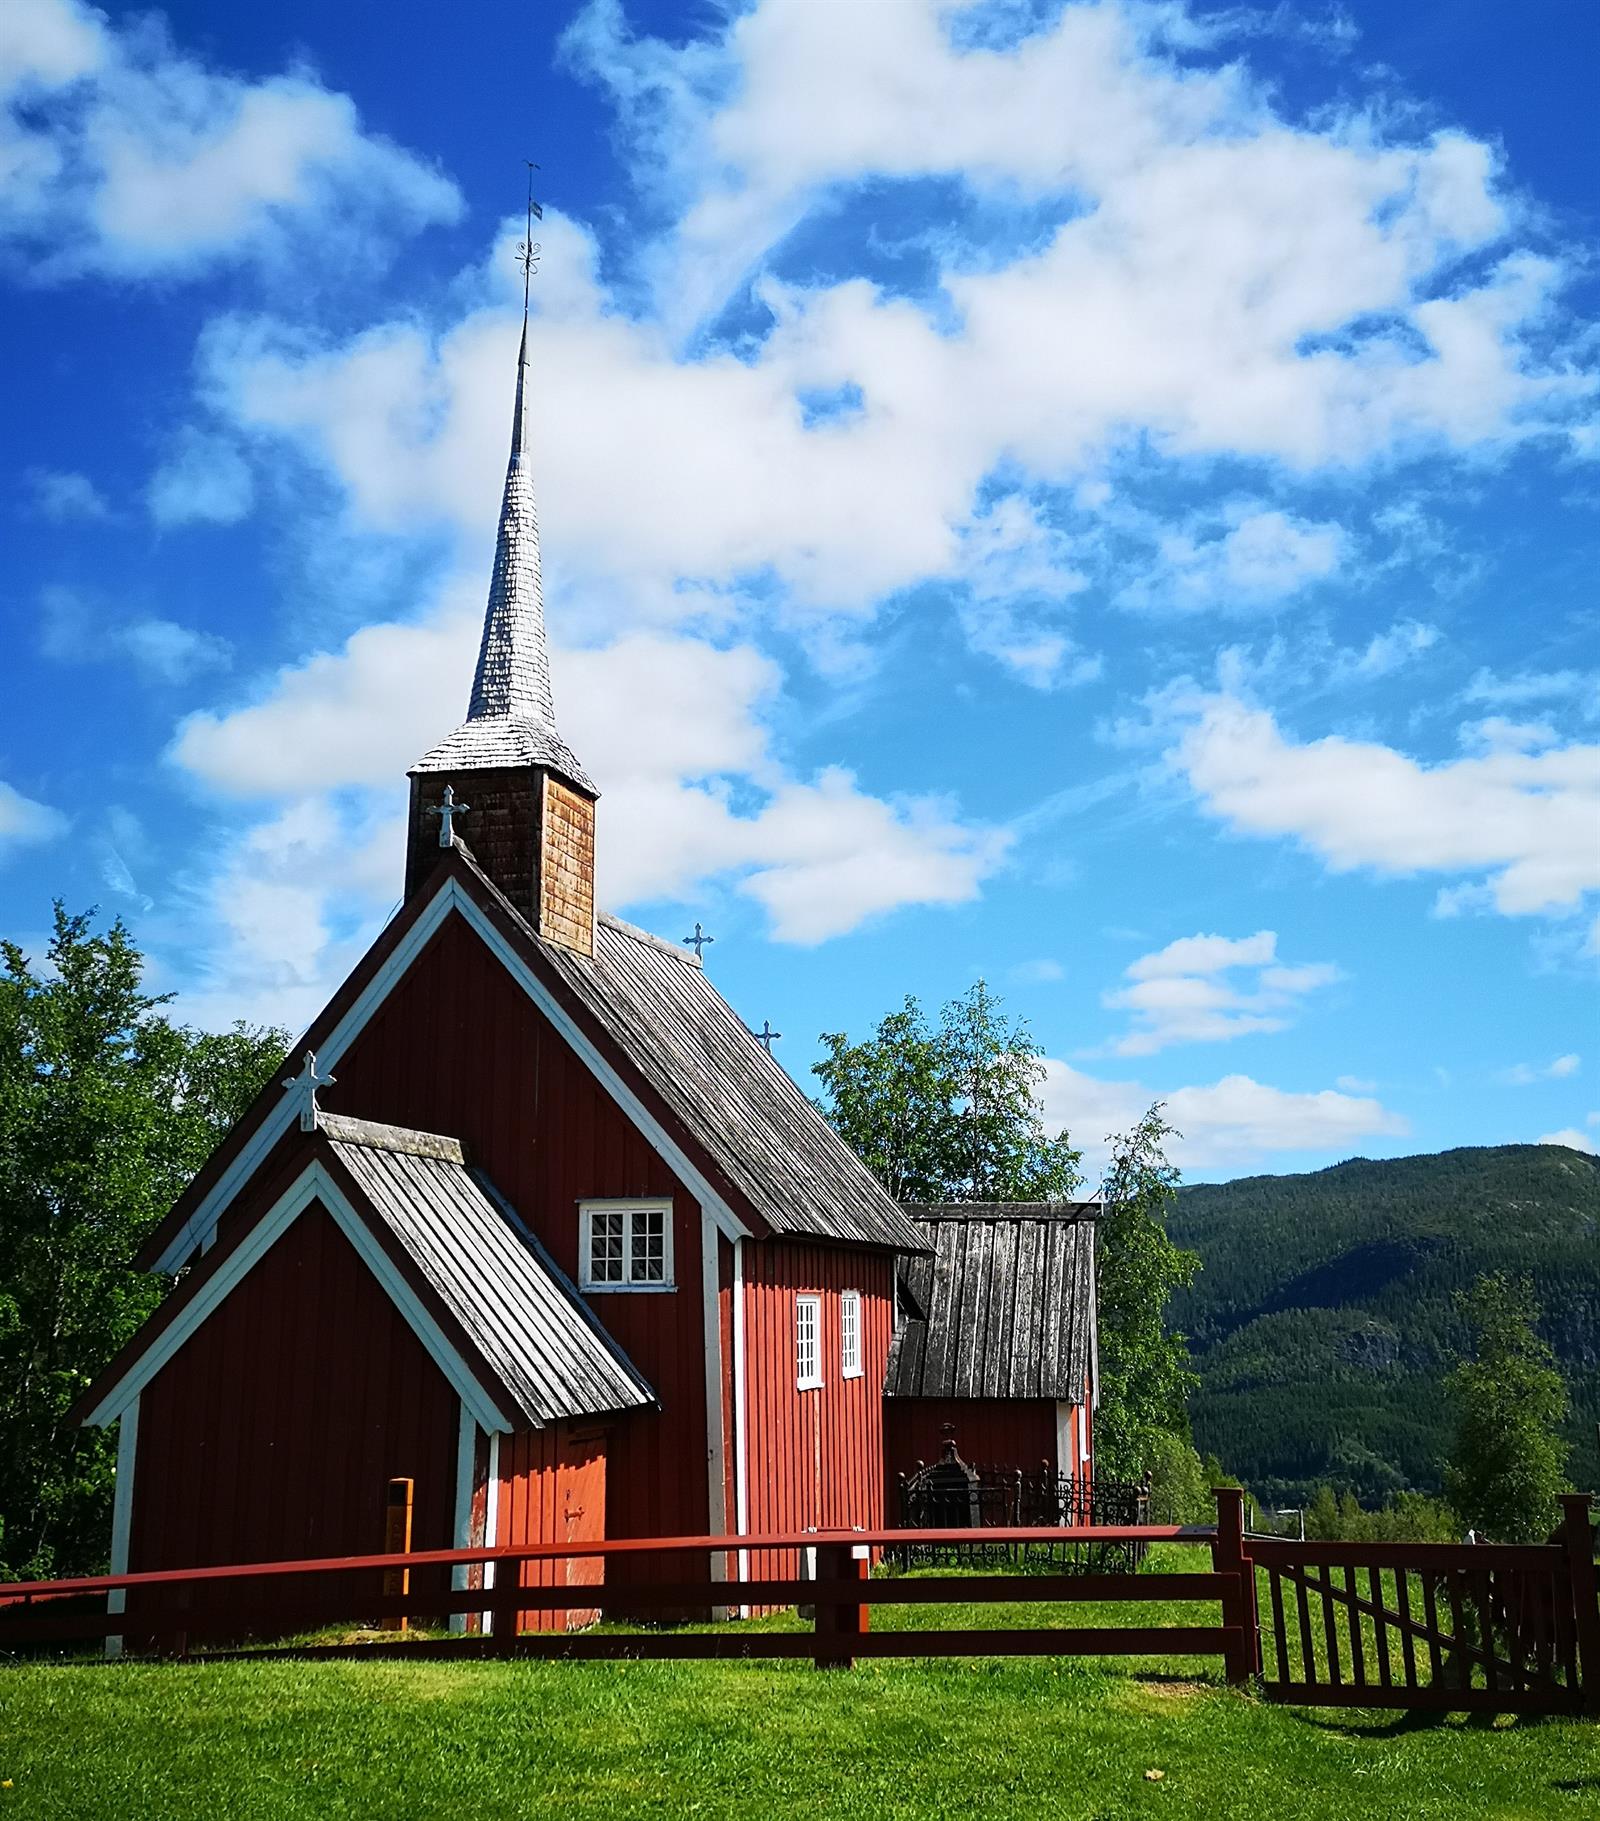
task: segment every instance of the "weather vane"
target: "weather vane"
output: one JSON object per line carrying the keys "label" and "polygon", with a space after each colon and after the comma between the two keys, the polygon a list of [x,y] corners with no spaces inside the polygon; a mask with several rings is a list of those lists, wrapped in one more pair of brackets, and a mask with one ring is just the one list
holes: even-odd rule
{"label": "weather vane", "polygon": [[532,226],[535,218],[542,220],[542,207],[533,197],[533,172],[541,167],[532,161],[525,161],[528,169],[527,220],[526,239],[517,246],[517,261],[524,271],[524,301],[526,314],[530,296],[531,277],[537,269],[541,248],[532,238]]}

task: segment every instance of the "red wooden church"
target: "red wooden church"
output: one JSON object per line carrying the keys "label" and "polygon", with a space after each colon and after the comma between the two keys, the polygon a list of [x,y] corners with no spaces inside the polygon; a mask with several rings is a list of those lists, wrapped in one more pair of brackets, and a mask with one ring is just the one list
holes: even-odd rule
{"label": "red wooden church", "polygon": [[[383,1494],[391,1477],[414,1481],[413,1548],[858,1526],[885,1522],[884,1396],[901,1261],[934,1251],[931,1232],[895,1204],[719,994],[694,956],[595,909],[596,788],[557,732],[547,661],[534,498],[527,456],[527,325],[524,321],[511,450],[483,637],[466,720],[412,768],[404,905],[304,1036],[299,1074],[265,1089],[140,1251],[140,1267],[179,1275],[170,1295],[79,1401],[80,1421],[120,1424],[112,1571],[374,1552],[383,1545]],[[741,1553],[729,1572],[761,1572]]]}

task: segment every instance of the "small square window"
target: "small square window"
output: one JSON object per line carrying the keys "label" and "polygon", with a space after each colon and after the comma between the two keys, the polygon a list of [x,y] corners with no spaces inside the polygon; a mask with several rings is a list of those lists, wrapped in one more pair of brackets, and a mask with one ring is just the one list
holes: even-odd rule
{"label": "small square window", "polygon": [[673,1288],[670,1202],[635,1203],[580,1203],[582,1286],[585,1290],[668,1289]]}
{"label": "small square window", "polygon": [[861,1317],[861,1299],[859,1291],[847,1290],[841,1293],[840,1302],[841,1349],[841,1376],[847,1379],[863,1376]]}
{"label": "small square window", "polygon": [[802,1294],[796,1298],[796,1384],[799,1389],[819,1388],[822,1384],[821,1363],[821,1299],[818,1295]]}

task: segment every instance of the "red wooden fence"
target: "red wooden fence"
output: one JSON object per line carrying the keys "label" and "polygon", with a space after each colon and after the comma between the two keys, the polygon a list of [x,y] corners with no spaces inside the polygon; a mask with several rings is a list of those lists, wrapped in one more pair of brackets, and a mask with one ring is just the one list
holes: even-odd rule
{"label": "red wooden fence", "polygon": [[[1246,1535],[1240,1492],[1219,1489],[1216,1528],[1161,1526],[984,1529],[983,1544],[1206,1542],[1213,1553],[1210,1571],[1177,1573],[987,1574],[870,1579],[868,1554],[904,1542],[906,1531],[833,1531],[540,1545],[265,1563],[11,1585],[0,1598],[0,1653],[125,1639],[130,1646],[185,1656],[196,1639],[219,1641],[225,1655],[530,1655],[576,1659],[810,1657],[818,1667],[846,1667],[862,1656],[1220,1655],[1230,1683],[1258,1679],[1266,1698],[1296,1703],[1600,1714],[1600,1617],[1587,1496],[1567,1497],[1563,1527],[1547,1546],[1302,1543]],[[569,1610],[572,1588],[523,1584],[530,1565],[579,1558],[609,1561],[647,1553],[688,1563],[683,1579],[631,1581],[620,1590],[630,1620],[800,1605],[815,1613],[810,1633],[760,1631],[738,1624],[696,1629],[518,1633],[518,1615]],[[1221,1624],[1137,1626],[1042,1625],[872,1632],[871,1608],[1133,1601],[1205,1602],[1220,1606]],[[462,1634],[448,1639],[256,1644],[341,1625],[461,1615]],[[737,1581],[719,1578],[742,1550],[814,1551],[816,1577]],[[385,1592],[388,1570],[485,1565],[492,1588]],[[975,1541],[971,1528],[916,1532],[917,1541],[948,1547]],[[604,1581],[584,1587],[586,1604],[605,1603]],[[128,1610],[110,1613],[100,1601],[119,1592]]]}

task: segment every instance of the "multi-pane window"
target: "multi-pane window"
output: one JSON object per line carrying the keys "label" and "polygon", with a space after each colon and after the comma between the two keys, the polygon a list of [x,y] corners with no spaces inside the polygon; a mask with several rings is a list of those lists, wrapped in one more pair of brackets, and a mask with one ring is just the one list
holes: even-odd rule
{"label": "multi-pane window", "polygon": [[816,1388],[822,1384],[821,1365],[821,1301],[818,1295],[801,1294],[796,1299],[795,1331],[796,1345],[796,1382],[799,1389]]}
{"label": "multi-pane window", "polygon": [[672,1287],[670,1203],[641,1204],[591,1203],[582,1206],[582,1276],[585,1289],[660,1289]]}
{"label": "multi-pane window", "polygon": [[863,1376],[861,1322],[861,1299],[859,1291],[847,1290],[840,1295],[841,1372],[843,1379]]}

